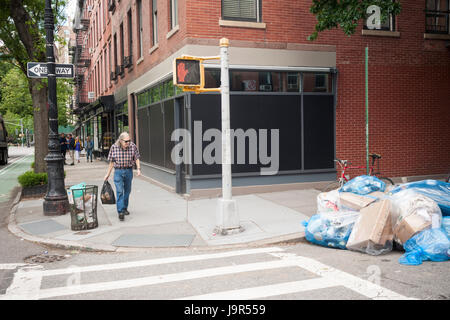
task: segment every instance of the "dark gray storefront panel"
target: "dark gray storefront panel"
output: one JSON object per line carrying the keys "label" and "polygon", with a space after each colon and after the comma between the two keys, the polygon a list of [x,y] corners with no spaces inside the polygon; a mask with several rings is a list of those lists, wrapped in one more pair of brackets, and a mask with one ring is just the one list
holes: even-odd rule
{"label": "dark gray storefront panel", "polygon": [[150,163],[164,168],[164,120],[162,110],[162,103],[158,103],[149,107],[150,113],[150,119],[149,123],[150,129]]}
{"label": "dark gray storefront panel", "polygon": [[303,113],[304,117],[304,152],[305,170],[314,169],[319,169],[334,168],[334,134],[335,130],[334,117],[334,96],[318,95],[304,95],[303,99],[304,107]]}
{"label": "dark gray storefront panel", "polygon": [[144,162],[150,162],[150,157],[149,124],[148,111],[149,113],[148,107],[144,108],[138,109],[138,126],[139,144],[140,160]]}
{"label": "dark gray storefront panel", "polygon": [[[260,95],[232,94],[230,98],[230,125],[232,129],[241,129],[245,131],[254,128],[258,134],[260,129],[267,129],[268,154],[270,157],[271,143],[270,133],[272,129],[279,129],[279,171],[301,170],[301,97],[297,95]],[[209,129],[214,128],[221,130],[221,106],[220,95],[207,94],[209,95],[192,95],[192,128],[195,121],[202,121],[202,133]],[[256,164],[249,164],[249,147],[247,138],[246,147],[245,164],[237,164],[237,143],[235,143],[234,154],[234,163],[232,167],[232,173],[259,172],[261,168],[269,166],[261,164],[259,156]],[[221,174],[221,164],[208,165],[204,164],[193,164],[193,175],[208,175]],[[192,140],[192,150],[194,150],[194,141],[200,140],[193,135]],[[212,142],[203,141],[203,149]],[[259,155],[259,138],[258,136],[257,154]]]}
{"label": "dark gray storefront panel", "polygon": [[165,167],[169,169],[175,170],[175,165],[171,158],[171,152],[176,142],[171,141],[171,135],[175,128],[174,125],[174,101],[172,98],[171,100],[167,100],[163,103],[164,117],[164,135],[165,157]]}

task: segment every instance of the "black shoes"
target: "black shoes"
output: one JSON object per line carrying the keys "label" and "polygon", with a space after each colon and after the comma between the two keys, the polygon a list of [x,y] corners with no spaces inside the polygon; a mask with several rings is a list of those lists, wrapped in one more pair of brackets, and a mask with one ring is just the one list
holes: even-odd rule
{"label": "black shoes", "polygon": [[129,215],[130,214],[126,209],[124,210],[123,211],[119,213],[119,219],[120,221],[124,221],[124,217],[125,215]]}

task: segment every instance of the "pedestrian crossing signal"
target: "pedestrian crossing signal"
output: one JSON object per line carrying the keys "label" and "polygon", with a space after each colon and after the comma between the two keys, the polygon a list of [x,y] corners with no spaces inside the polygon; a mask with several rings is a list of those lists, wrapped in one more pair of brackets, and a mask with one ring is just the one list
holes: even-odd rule
{"label": "pedestrian crossing signal", "polygon": [[205,84],[204,70],[203,61],[208,60],[220,59],[220,57],[200,57],[188,56],[184,55],[174,59],[173,68],[173,84],[182,88],[184,92],[188,91],[197,93],[206,92],[220,92],[220,88],[204,88]]}
{"label": "pedestrian crossing signal", "polygon": [[202,74],[203,76],[201,63],[199,59],[187,59],[177,58],[175,61],[175,71],[174,73],[176,76],[174,80],[174,84],[182,86],[202,86]]}

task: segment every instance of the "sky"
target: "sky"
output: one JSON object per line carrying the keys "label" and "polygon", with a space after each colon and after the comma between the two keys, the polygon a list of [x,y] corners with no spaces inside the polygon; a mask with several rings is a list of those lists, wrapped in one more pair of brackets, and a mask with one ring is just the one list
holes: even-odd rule
{"label": "sky", "polygon": [[72,19],[73,19],[75,11],[76,5],[76,1],[78,0],[68,0],[68,3],[66,11],[66,15]]}

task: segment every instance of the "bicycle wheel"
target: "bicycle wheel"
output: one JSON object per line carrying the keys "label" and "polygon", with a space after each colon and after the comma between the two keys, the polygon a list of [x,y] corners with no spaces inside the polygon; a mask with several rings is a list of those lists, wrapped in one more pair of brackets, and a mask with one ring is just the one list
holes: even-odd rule
{"label": "bicycle wheel", "polygon": [[378,177],[379,179],[386,183],[386,185],[390,185],[389,184],[393,185],[395,184],[390,178],[386,177]]}
{"label": "bicycle wheel", "polygon": [[334,181],[330,183],[325,186],[322,190],[323,192],[327,192],[337,189],[341,187],[341,185],[339,181]]}

